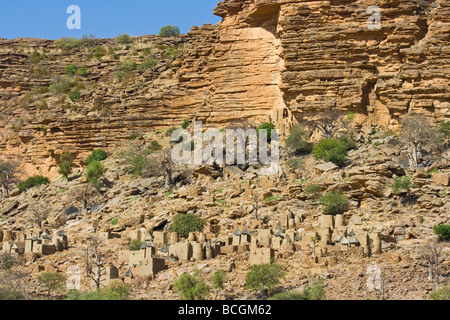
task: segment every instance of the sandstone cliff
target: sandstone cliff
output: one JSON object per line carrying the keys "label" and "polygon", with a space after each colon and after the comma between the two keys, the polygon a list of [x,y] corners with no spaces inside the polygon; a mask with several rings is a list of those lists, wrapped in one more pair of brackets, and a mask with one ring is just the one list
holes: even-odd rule
{"label": "sandstone cliff", "polygon": [[[2,140],[0,147],[4,155],[19,154],[28,173],[39,172],[51,177],[57,176],[56,169],[59,154],[67,149],[82,159],[95,147],[111,150],[148,130],[178,126],[185,118],[201,120],[216,128],[247,118],[254,122],[273,121],[279,126],[314,116],[330,107],[356,112],[356,122],[379,125],[396,130],[400,116],[410,112],[424,113],[437,119],[449,118],[450,112],[449,78],[450,74],[450,1],[342,0],[338,1],[262,0],[227,0],[218,4],[214,13],[224,19],[220,24],[192,28],[187,36],[167,40],[149,36],[136,38],[131,46],[116,46],[113,40],[101,40],[100,47],[113,54],[94,59],[92,49],[77,49],[67,52],[57,49],[53,41],[38,39],[0,40],[0,99],[2,114],[0,121]],[[81,79],[81,100],[77,102],[40,90],[51,84],[54,75],[63,75],[68,64],[88,68],[88,75]],[[134,72],[130,78],[117,83],[112,78],[121,61],[132,60],[142,64],[148,51],[160,61],[155,67],[144,72]],[[377,5],[381,10],[381,29],[370,30],[367,25],[367,7]],[[30,58],[34,51],[45,54],[45,58],[35,62]],[[285,121],[282,125],[279,110],[284,110]],[[174,48],[180,52],[176,57],[169,52]]]}

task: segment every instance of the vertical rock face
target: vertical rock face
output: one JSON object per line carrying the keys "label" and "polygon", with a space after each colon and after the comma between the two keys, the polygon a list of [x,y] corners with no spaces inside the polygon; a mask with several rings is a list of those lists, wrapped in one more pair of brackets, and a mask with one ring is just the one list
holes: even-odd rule
{"label": "vertical rock face", "polygon": [[[149,36],[135,38],[135,50],[119,50],[116,58],[87,59],[88,51],[57,52],[53,41],[38,39],[0,40],[0,104],[2,112],[0,119],[1,149],[3,154],[19,153],[23,157],[28,172],[39,172],[51,177],[56,176],[56,164],[61,150],[68,149],[82,159],[94,148],[114,149],[134,135],[178,125],[185,119],[198,119],[210,126],[222,128],[226,123],[248,119],[256,123],[271,121],[280,126],[292,118],[310,118],[330,107],[355,112],[358,123],[370,123],[396,129],[400,117],[409,112],[424,113],[437,119],[449,119],[450,112],[450,0],[353,0],[319,1],[291,0],[226,0],[219,3],[214,13],[224,19],[220,24],[192,28],[188,35],[168,41]],[[33,89],[49,85],[53,75],[63,75],[68,64],[87,67],[90,73],[83,79],[89,82],[79,103],[71,103],[45,93],[34,99],[29,95]],[[134,73],[127,85],[111,82],[112,76],[122,61],[130,59],[142,64],[143,58],[138,57],[147,46],[160,61],[152,70]],[[368,12],[369,6],[378,6],[381,15],[380,28],[371,28],[367,23],[373,12]],[[163,48],[184,45],[177,59],[164,57]],[[48,60],[30,64],[30,52],[47,50]],[[95,110],[99,96],[108,108],[107,113]],[[111,39],[100,42],[106,50],[115,46]],[[44,136],[40,129],[43,125],[47,130]]]}
{"label": "vertical rock face", "polygon": [[[386,126],[396,126],[400,116],[412,111],[424,113],[440,118],[450,116],[449,99],[450,51],[450,1],[389,1],[385,0],[371,1],[356,0],[340,1],[235,1],[221,1],[214,13],[224,18],[220,30],[221,48],[225,49],[215,60],[228,68],[229,80],[234,73],[245,75],[247,70],[255,70],[261,84],[259,98],[250,103],[238,95],[249,97],[257,91],[252,76],[241,81],[241,88],[247,92],[231,92],[233,87],[215,78],[217,90],[222,93],[229,87],[229,92],[212,99],[217,105],[229,97],[235,97],[229,102],[235,104],[234,110],[241,108],[265,113],[267,109],[287,106],[299,120],[306,116],[313,116],[325,108],[334,107],[355,112],[359,115],[358,120]],[[381,15],[381,28],[371,28],[369,19],[373,13],[366,10],[373,5],[379,6]],[[226,47],[227,39],[233,40],[233,45]],[[239,58],[235,58],[233,52],[239,53]]]}

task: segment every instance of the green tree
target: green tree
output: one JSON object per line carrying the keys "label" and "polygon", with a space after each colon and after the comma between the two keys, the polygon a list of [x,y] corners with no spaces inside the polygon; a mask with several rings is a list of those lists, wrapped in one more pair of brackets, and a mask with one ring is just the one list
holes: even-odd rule
{"label": "green tree", "polygon": [[47,291],[47,299],[50,299],[50,294],[53,292],[58,291],[64,289],[66,282],[66,278],[61,274],[57,272],[42,272],[37,278],[38,282],[40,282],[45,290]]}
{"label": "green tree", "polygon": [[447,301],[450,300],[450,285],[448,285],[443,287],[439,290],[435,291],[431,293],[430,298],[433,300],[443,300]]}
{"label": "green tree", "polygon": [[246,278],[245,288],[256,292],[259,291],[267,291],[268,295],[272,293],[281,282],[281,280],[285,278],[286,274],[284,267],[279,264],[275,263],[270,264],[254,265],[250,267],[250,271],[247,273]]}
{"label": "green tree", "polygon": [[182,300],[205,300],[209,296],[210,292],[210,287],[205,283],[200,271],[196,270],[193,275],[185,273],[180,276],[173,284],[173,288],[178,292]]}
{"label": "green tree", "polygon": [[328,138],[320,141],[313,149],[312,153],[315,159],[320,160],[322,159],[326,161],[331,162],[341,167],[345,162],[347,158],[348,154],[348,147],[346,143],[335,138]]}
{"label": "green tree", "polygon": [[133,38],[129,35],[125,33],[120,35],[115,39],[118,44],[129,44],[133,43]]}
{"label": "green tree", "polygon": [[58,166],[59,168],[58,173],[59,173],[65,177],[67,180],[72,170],[74,157],[73,156],[70,152],[64,152],[60,157],[60,162]]}
{"label": "green tree", "polygon": [[434,234],[438,235],[441,241],[450,241],[450,225],[447,225],[442,223],[434,227]]}
{"label": "green tree", "polygon": [[71,290],[68,292],[66,300],[90,300],[99,301],[103,300],[112,301],[128,300],[130,295],[130,289],[131,289],[130,285],[124,284],[118,281],[114,281],[107,287],[103,289],[96,291],[88,292],[83,294],[77,290]]}
{"label": "green tree", "polygon": [[180,33],[180,29],[176,26],[168,25],[166,26],[161,28],[159,34],[162,37],[174,37],[179,35]]}
{"label": "green tree", "polygon": [[66,68],[66,75],[72,77],[76,74],[78,69],[77,68],[76,66],[72,64],[73,65],[68,65]]}
{"label": "green tree", "polygon": [[306,140],[307,138],[307,133],[302,126],[296,125],[292,127],[291,133],[287,139],[286,138],[285,144],[290,153],[295,155],[307,153],[311,152],[312,148],[312,144]]}
{"label": "green tree", "polygon": [[394,194],[398,194],[400,190],[401,189],[407,191],[408,195],[410,192],[410,190],[412,186],[411,179],[411,178],[405,176],[403,177],[398,177],[394,179],[394,184],[393,182],[392,189]]}
{"label": "green tree", "polygon": [[319,199],[319,202],[322,207],[323,214],[328,215],[335,215],[344,213],[347,209],[349,204],[345,196],[336,191],[331,191],[326,194]]}
{"label": "green tree", "polygon": [[215,289],[224,289],[224,278],[226,274],[227,273],[223,270],[216,270],[213,275],[212,280],[212,284]]}
{"label": "green tree", "polygon": [[86,170],[86,179],[95,189],[99,189],[100,185],[101,187],[101,182],[98,180],[103,176],[105,169],[105,168],[101,162],[99,161],[93,160],[88,166]]}
{"label": "green tree", "polygon": [[81,97],[81,92],[77,90],[70,92],[69,97],[69,99],[73,102],[74,102],[80,99]]}
{"label": "green tree", "polygon": [[107,155],[105,151],[101,149],[95,149],[87,159],[87,164],[89,165],[91,162],[96,161],[102,161],[106,159],[107,157]]}
{"label": "green tree", "polygon": [[29,178],[25,181],[18,184],[18,187],[21,192],[24,192],[29,189],[38,186],[45,185],[49,183],[49,179],[45,177],[38,175],[37,175]]}
{"label": "green tree", "polygon": [[196,215],[192,214],[177,214],[174,218],[170,227],[171,231],[175,232],[185,237],[186,237],[192,232],[201,232],[207,223],[202,219]]}
{"label": "green tree", "polygon": [[275,130],[275,126],[273,124],[269,123],[264,123],[262,124],[256,128],[257,134],[259,138],[260,132],[265,130],[267,134],[267,142],[270,143],[272,139],[272,130]]}

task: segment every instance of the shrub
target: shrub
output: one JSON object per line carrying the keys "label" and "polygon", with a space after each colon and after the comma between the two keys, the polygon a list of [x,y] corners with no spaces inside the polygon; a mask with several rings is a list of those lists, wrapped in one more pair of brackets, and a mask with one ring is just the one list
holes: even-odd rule
{"label": "shrub", "polygon": [[315,184],[311,184],[307,186],[306,186],[304,190],[307,195],[311,195],[316,194],[322,191],[322,189],[320,185]]}
{"label": "shrub", "polygon": [[29,55],[28,59],[29,57],[30,62],[34,63],[35,64],[40,62],[44,57],[44,55],[42,55],[38,52],[35,50]]}
{"label": "shrub", "polygon": [[172,136],[173,132],[179,129],[180,128],[174,127],[170,127],[172,128],[167,129],[166,134],[166,136]]}
{"label": "shrub", "polygon": [[70,65],[66,67],[66,75],[72,77],[77,73],[78,68],[74,65]]}
{"label": "shrub", "polygon": [[136,63],[133,61],[124,61],[120,66],[120,70],[122,71],[129,72],[136,70]]}
{"label": "shrub", "polygon": [[185,237],[186,237],[192,232],[202,231],[206,224],[207,223],[196,215],[192,214],[177,214],[174,218],[172,223],[170,227],[171,231],[175,232]]}
{"label": "shrub", "polygon": [[276,263],[271,263],[273,264],[254,265],[250,267],[250,271],[247,273],[246,278],[245,288],[254,291],[263,291],[267,290],[269,294],[274,291],[279,284],[280,284],[282,279],[285,278],[286,273],[283,267]]}
{"label": "shrub", "polygon": [[129,299],[130,291],[130,285],[124,284],[118,281],[114,281],[107,287],[98,291],[88,292],[83,294],[77,290],[69,290],[66,300],[105,300],[114,301],[125,300]]}
{"label": "shrub", "polygon": [[96,36],[92,34],[87,34],[89,35],[82,35],[82,37],[80,41],[82,46],[85,47],[94,47],[96,44],[98,40]]}
{"label": "shrub", "polygon": [[345,146],[347,150],[351,150],[356,148],[356,141],[352,140],[354,139],[349,138],[346,136],[341,136],[339,139],[339,141],[343,143]]}
{"label": "shrub", "polygon": [[167,25],[167,26],[161,28],[159,34],[162,37],[171,37],[178,36],[180,33],[180,29],[176,26]]}
{"label": "shrub", "polygon": [[308,285],[304,288],[302,293],[297,292],[293,291],[281,293],[272,296],[269,300],[323,300],[325,297],[325,291],[323,287],[323,280],[319,280],[318,282],[314,283],[312,287]]}
{"label": "shrub", "polygon": [[443,300],[447,301],[450,300],[450,285],[448,285],[443,287],[439,290],[431,293],[430,298],[433,300]]}
{"label": "shrub", "polygon": [[93,185],[93,187],[97,189],[99,188],[101,184],[99,180],[100,177],[103,176],[105,168],[104,168],[103,164],[99,161],[93,160],[88,166],[86,170],[86,180]]}
{"label": "shrub", "polygon": [[262,123],[256,130],[259,137],[259,135],[261,130],[266,130],[267,134],[267,142],[270,143],[272,139],[272,130],[276,129],[275,128],[275,126],[273,124],[269,123]]}
{"label": "shrub", "polygon": [[343,142],[338,139],[334,138],[322,139],[314,148],[312,152],[315,159],[318,160],[322,159],[326,161],[331,162],[330,161],[339,166],[342,166],[345,162],[347,158],[348,154],[347,150],[347,145]]}
{"label": "shrub", "polygon": [[295,170],[298,169],[303,168],[305,161],[301,158],[297,158],[296,157],[288,159],[287,164],[290,167]]}
{"label": "shrub", "polygon": [[175,57],[176,58],[178,56],[179,52],[179,48],[177,47],[173,47],[168,49],[165,51],[165,54],[166,58],[170,59]]}
{"label": "shrub", "polygon": [[392,189],[394,194],[398,194],[400,190],[401,189],[405,190],[409,194],[411,186],[412,186],[411,179],[411,178],[404,176],[406,177],[398,177],[394,179],[394,184],[393,182]]}
{"label": "shrub", "polygon": [[95,149],[87,159],[87,164],[89,165],[91,162],[96,161],[102,161],[106,159],[107,157],[107,155],[105,151],[101,149]]}
{"label": "shrub", "polygon": [[42,284],[44,288],[47,292],[47,297],[49,300],[51,292],[60,290],[64,289],[66,282],[66,278],[61,274],[57,272],[42,272],[37,278],[38,282]]}
{"label": "shrub", "polygon": [[69,152],[64,152],[60,157],[60,163],[58,166],[59,168],[58,173],[62,174],[67,180],[68,178],[68,177],[72,171],[73,162],[74,158],[72,154]]}
{"label": "shrub", "polygon": [[75,101],[79,100],[81,98],[81,94],[80,91],[76,90],[77,91],[72,91],[69,95],[70,100],[74,102]]}
{"label": "shrub", "polygon": [[341,194],[335,191],[331,191],[326,194],[319,199],[319,202],[321,206],[322,204],[323,214],[328,215],[335,215],[344,213],[347,209],[349,204],[346,198]]}
{"label": "shrub", "polygon": [[72,88],[74,86],[70,77],[64,76],[58,76],[52,80],[52,84],[49,86],[49,90],[50,90],[57,93],[63,93],[68,94]]}
{"label": "shrub", "polygon": [[190,124],[190,120],[186,119],[182,122],[181,128],[183,129],[187,129]]}
{"label": "shrub", "polygon": [[139,70],[142,71],[144,71],[153,68],[159,62],[155,59],[156,58],[150,57],[139,65]]}
{"label": "shrub", "polygon": [[198,270],[194,272],[194,276],[186,273],[181,275],[178,280],[173,283],[173,288],[179,293],[182,300],[204,300],[209,296],[210,292],[210,287],[206,285],[203,278]]}
{"label": "shrub", "polygon": [[224,282],[224,278],[226,274],[227,273],[223,270],[216,270],[213,275],[212,278],[212,284],[215,289],[222,289],[224,288],[223,284]]}
{"label": "shrub", "polygon": [[440,240],[443,241],[450,241],[450,225],[441,224],[434,227],[434,233],[439,236]]}
{"label": "shrub", "polygon": [[21,192],[24,192],[29,189],[37,186],[49,184],[49,179],[45,177],[38,175],[37,175],[29,178],[25,181],[18,184],[18,187]]}
{"label": "shrub", "polygon": [[135,240],[131,240],[129,244],[129,250],[132,251],[139,251],[142,244],[142,242],[137,239],[133,239]]}
{"label": "shrub", "polygon": [[131,36],[125,33],[120,35],[115,39],[118,44],[129,44],[133,43],[133,40]]}
{"label": "shrub", "polygon": [[345,118],[345,121],[348,122],[352,122],[354,121],[356,117],[356,113],[352,112],[348,112]]}
{"label": "shrub", "polygon": [[304,139],[308,136],[305,130],[299,125],[296,125],[292,127],[292,128],[290,136],[286,139],[285,144],[289,151],[293,154],[302,154],[311,152],[312,146],[313,145]]}
{"label": "shrub", "polygon": [[127,76],[127,73],[123,71],[116,71],[113,73],[113,77],[115,81],[120,82]]}
{"label": "shrub", "polygon": [[78,69],[76,73],[77,75],[84,76],[88,74],[87,69],[88,68],[82,67]]}
{"label": "shrub", "polygon": [[117,217],[115,218],[111,221],[111,225],[115,226],[116,225],[117,225],[120,219],[120,218]]}
{"label": "shrub", "polygon": [[55,47],[64,51],[69,51],[78,48],[82,45],[81,41],[73,37],[65,37],[67,38],[62,38],[55,40]]}
{"label": "shrub", "polygon": [[442,121],[440,122],[439,122],[437,130],[439,131],[437,132],[443,133],[446,138],[450,138],[450,121]]}

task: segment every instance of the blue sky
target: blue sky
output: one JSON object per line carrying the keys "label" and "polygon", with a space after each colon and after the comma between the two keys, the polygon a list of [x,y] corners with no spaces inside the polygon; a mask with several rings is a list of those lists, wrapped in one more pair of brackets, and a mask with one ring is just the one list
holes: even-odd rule
{"label": "blue sky", "polygon": [[[216,24],[222,19],[213,15],[212,13],[219,0],[69,0],[9,0],[1,2],[0,17],[0,37],[10,39],[22,37],[53,39],[70,36],[79,38],[85,34],[93,34],[100,38],[112,38],[124,32],[134,36],[158,33],[161,27],[168,25],[175,25],[179,27],[182,33],[187,33],[193,25],[199,26],[208,23]],[[65,12],[70,5],[78,5],[81,10],[81,30],[69,30],[66,23],[70,15]]]}

